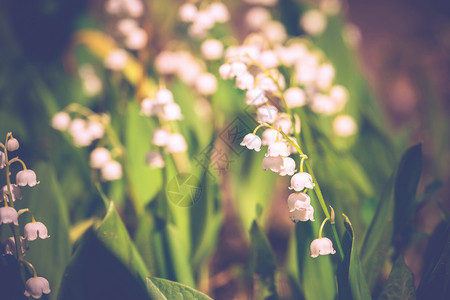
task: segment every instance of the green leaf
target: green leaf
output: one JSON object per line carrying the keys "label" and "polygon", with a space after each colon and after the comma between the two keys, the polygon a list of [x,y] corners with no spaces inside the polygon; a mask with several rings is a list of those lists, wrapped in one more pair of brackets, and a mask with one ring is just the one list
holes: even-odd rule
{"label": "green leaf", "polygon": [[378,299],[381,300],[393,300],[400,299],[411,300],[415,300],[416,298],[413,275],[407,265],[405,264],[403,256],[400,255],[396,261],[393,267],[390,275]]}
{"label": "green leaf", "polygon": [[275,282],[275,274],[277,267],[275,257],[265,233],[260,228],[256,220],[254,220],[250,230],[250,270],[253,279],[255,274],[259,275],[256,284],[256,299],[278,299]]}
{"label": "green leaf", "polygon": [[450,225],[447,221],[443,221],[436,228],[433,233],[424,256],[424,268],[421,281],[417,291],[417,299],[424,299],[443,300],[450,299]]}
{"label": "green leaf", "polygon": [[108,211],[102,222],[96,228],[92,228],[85,233],[78,245],[63,278],[59,295],[60,299],[151,299],[146,290],[145,278],[149,274],[142,259],[131,241],[127,231],[118,214],[112,201]]}
{"label": "green leaf", "polygon": [[344,221],[345,231],[342,240],[342,246],[344,254],[344,260],[339,264],[337,273],[338,285],[338,293],[339,299],[346,300],[372,299],[363,273],[361,267],[358,255],[356,250],[353,229],[349,219],[344,215],[345,219]]}
{"label": "green leaf", "polygon": [[395,234],[403,234],[404,229],[408,224],[415,208],[415,199],[417,187],[420,178],[422,167],[422,147],[420,143],[409,148],[405,153],[401,159],[395,181],[394,195],[395,199],[394,221],[395,227]]}
{"label": "green leaf", "polygon": [[[49,298],[56,299],[61,279],[65,268],[70,259],[71,249],[71,244],[69,238],[69,224],[67,206],[58,182],[53,168],[48,164],[44,163],[40,163],[33,168],[38,176],[39,184],[32,188],[23,188],[23,202],[16,201],[17,208],[28,207],[32,212],[37,221],[44,223],[47,227],[50,238],[43,240],[39,239],[26,243],[30,248],[25,257],[29,261],[34,265],[39,275],[48,279],[52,290]],[[24,215],[22,220],[25,221]]]}
{"label": "green leaf", "polygon": [[153,277],[147,277],[146,282],[148,291],[151,296],[152,294],[152,299],[157,300],[169,300],[173,299],[188,300],[212,300],[211,298],[200,292],[188,286],[175,282],[159,278]]}
{"label": "green leaf", "polygon": [[127,169],[128,180],[131,196],[135,198],[140,205],[145,206],[158,192],[161,188],[162,184],[162,174],[160,169],[151,169],[146,163],[146,153],[151,150],[151,134],[154,130],[155,126],[150,119],[140,115],[138,105],[133,102],[129,102],[127,110],[127,118],[125,140],[127,156],[125,165]]}

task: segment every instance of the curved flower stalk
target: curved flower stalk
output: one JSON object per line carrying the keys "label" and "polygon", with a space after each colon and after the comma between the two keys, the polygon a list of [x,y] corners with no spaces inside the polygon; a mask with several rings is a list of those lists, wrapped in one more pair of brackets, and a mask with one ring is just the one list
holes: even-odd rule
{"label": "curved flower stalk", "polygon": [[[37,222],[31,211],[27,208],[16,210],[14,201],[23,199],[19,188],[26,186],[33,187],[39,184],[34,171],[27,168],[25,162],[18,157],[9,158],[9,152],[15,151],[19,149],[19,144],[18,140],[14,138],[12,132],[7,133],[5,143],[0,143],[1,152],[0,157],[0,169],[5,168],[6,176],[6,184],[2,189],[0,202],[4,205],[0,207],[0,225],[9,225],[12,235],[5,242],[3,255],[10,255],[15,256],[21,268],[29,268],[34,276],[26,280],[25,276],[26,272],[22,269],[22,277],[25,288],[24,295],[28,297],[31,296],[36,299],[41,298],[42,294],[48,294],[51,292],[48,280],[42,277],[38,277],[34,266],[24,258],[25,253],[28,249],[25,244],[25,241],[32,241],[38,238],[43,239],[49,238],[48,231],[45,225],[41,222]],[[30,213],[32,222],[25,224],[23,231],[23,237],[20,233],[19,224],[19,217],[25,213]],[[10,166],[15,162],[20,163],[23,169],[16,174],[16,184],[11,182]]]}

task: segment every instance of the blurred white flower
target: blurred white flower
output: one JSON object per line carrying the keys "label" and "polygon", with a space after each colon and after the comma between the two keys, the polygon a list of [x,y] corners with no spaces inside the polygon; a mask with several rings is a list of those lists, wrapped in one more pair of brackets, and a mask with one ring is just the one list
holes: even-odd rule
{"label": "blurred white flower", "polygon": [[104,125],[100,122],[96,120],[88,120],[86,124],[86,131],[90,136],[92,140],[96,139],[100,139],[104,136],[105,130]]}
{"label": "blurred white flower", "polygon": [[330,64],[323,64],[318,68],[316,78],[316,84],[319,89],[324,90],[328,89],[331,85],[334,79],[335,72],[334,67]]}
{"label": "blurred white flower", "polygon": [[219,73],[222,79],[231,79],[233,77],[232,74],[232,69],[230,64],[224,64],[219,67]]}
{"label": "blurred white flower", "polygon": [[315,9],[310,9],[312,10],[309,10],[303,14],[300,20],[300,24],[302,28],[306,33],[310,35],[315,36],[321,35],[324,31],[327,25],[327,19],[325,15],[320,11]]}
{"label": "blurred white flower", "polygon": [[167,89],[162,89],[158,90],[155,97],[158,104],[165,104],[172,103],[174,100],[173,95],[171,91]]}
{"label": "blurred white flower", "polygon": [[261,145],[261,141],[260,137],[254,134],[250,133],[245,136],[240,144],[242,146],[244,146],[251,150],[253,150],[253,149],[258,152],[260,151]]}
{"label": "blurred white flower", "polygon": [[32,296],[33,298],[38,299],[42,297],[42,294],[49,294],[51,291],[48,280],[43,277],[31,277],[33,278],[29,278],[26,282],[26,289],[24,293],[25,296],[28,297]]}
{"label": "blurred white flower", "polygon": [[286,40],[287,36],[286,30],[282,23],[281,23],[277,21],[270,21],[263,25],[262,30],[261,30],[263,35],[271,42],[275,44],[280,44],[282,43]]}
{"label": "blurred white flower", "polygon": [[195,82],[195,87],[198,92],[202,95],[210,95],[214,93],[217,89],[217,81],[214,75],[210,73],[204,73],[199,76],[198,77]]}
{"label": "blurred white flower", "polygon": [[144,29],[140,28],[136,28],[127,34],[125,41],[125,44],[128,49],[135,50],[140,50],[144,48],[147,44],[148,40],[148,36],[146,31]]}
{"label": "blurred white flower", "polygon": [[275,106],[271,105],[266,105],[268,106],[262,106],[257,109],[257,121],[259,122],[271,124],[274,122],[278,114],[278,110]]}
{"label": "blurred white flower", "polygon": [[104,61],[105,67],[114,71],[118,71],[122,70],[125,66],[127,62],[128,58],[128,53],[123,49],[114,49],[109,52],[106,56]]}
{"label": "blurred white flower", "polygon": [[182,119],[182,114],[179,105],[173,102],[174,103],[169,103],[162,106],[161,115],[162,118],[167,121],[174,120],[178,120]]}
{"label": "blurred white flower", "polygon": [[46,239],[50,237],[48,234],[47,228],[46,227],[43,223],[39,222],[30,222],[32,223],[27,223],[24,227],[24,238],[29,241],[31,241],[35,240],[38,236],[42,239]]}
{"label": "blurred white flower", "polygon": [[[4,254],[7,255],[15,255],[16,253],[16,247],[14,237],[9,237],[5,242]],[[22,254],[24,254],[26,250],[26,241],[24,237],[20,236]]]}
{"label": "blurred white flower", "polygon": [[224,23],[228,21],[230,17],[229,12],[227,8],[223,3],[219,2],[213,2],[207,9],[208,13],[209,12],[216,23]]}
{"label": "blurred white flower", "polygon": [[117,27],[118,30],[121,34],[126,35],[127,35],[139,27],[138,23],[135,19],[127,18],[119,21],[118,20]]}
{"label": "blurred white flower", "polygon": [[257,30],[261,28],[264,24],[268,22],[271,18],[270,12],[266,9],[261,7],[252,7],[252,8],[248,10],[245,16],[245,21],[248,26],[253,30]]}
{"label": "blurred white flower", "polygon": [[40,183],[36,179],[36,174],[33,170],[29,169],[25,169],[27,170],[22,170],[17,173],[16,176],[16,184],[20,186],[24,186],[28,185],[28,186],[32,187]]}
{"label": "blurred white flower", "polygon": [[153,168],[162,168],[166,165],[165,164],[164,160],[160,152],[156,151],[151,151],[147,153],[146,157],[146,161],[147,165]]}
{"label": "blurred white flower", "polygon": [[268,102],[268,98],[266,97],[264,91],[261,89],[257,88],[255,89],[249,89],[246,93],[246,103],[249,105],[253,105],[258,106],[264,104]]}
{"label": "blurred white flower", "polygon": [[210,60],[215,60],[220,59],[223,55],[223,44],[218,40],[212,39],[208,39],[203,42],[201,46],[201,52],[205,59]]}
{"label": "blurred white flower", "polygon": [[179,8],[178,13],[179,17],[182,22],[184,22],[189,23],[194,21],[197,15],[198,11],[197,7],[194,4],[190,3],[185,3]]}
{"label": "blurred white flower", "polygon": [[313,182],[312,176],[309,173],[303,172],[302,173],[298,173],[291,177],[291,185],[289,189],[299,192],[306,188],[309,189],[313,189],[315,185]]}
{"label": "blurred white flower", "polygon": [[260,63],[264,68],[269,69],[275,68],[279,65],[279,61],[277,56],[275,52],[273,51],[263,51],[260,55],[258,59]]}
{"label": "blurred white flower", "polygon": [[55,129],[60,131],[64,131],[68,129],[69,125],[70,125],[71,119],[68,113],[64,112],[57,112],[52,118],[51,122],[51,126]]}
{"label": "blurred white flower", "polygon": [[246,73],[238,75],[236,78],[236,87],[242,90],[246,90],[254,88],[254,82],[255,80],[252,74],[251,74],[247,72]]}
{"label": "blurred white flower", "polygon": [[90,154],[90,161],[89,163],[91,168],[99,169],[103,167],[105,164],[111,160],[111,154],[109,150],[105,148],[101,147],[96,147]]}
{"label": "blurred white flower", "polygon": [[348,90],[344,87],[340,85],[336,85],[331,88],[329,95],[333,102],[336,104],[337,110],[339,110],[343,109],[345,105],[348,100]]}
{"label": "blurred white flower", "polygon": [[310,107],[312,111],[318,114],[331,115],[337,112],[338,111],[338,107],[336,103],[332,99],[332,98],[326,95],[320,94],[315,94],[311,102]]}
{"label": "blurred white flower", "polygon": [[0,208],[0,225],[3,224],[13,224],[17,226],[19,225],[18,222],[18,212],[12,207],[7,207],[5,206]]}
{"label": "blurred white flower", "polygon": [[292,108],[296,107],[300,107],[306,104],[306,97],[305,92],[301,89],[297,87],[292,87],[284,91],[284,96],[288,107]]}
{"label": "blurred white flower", "polygon": [[322,238],[314,239],[310,246],[310,256],[314,258],[320,256],[318,255],[322,255],[335,254],[336,252],[333,247],[332,241],[329,239],[325,237]]}
{"label": "blurred white flower", "polygon": [[349,115],[338,115],[333,121],[333,130],[338,136],[343,137],[348,137],[354,135],[357,131],[357,125],[353,117]]}
{"label": "blurred white flower", "polygon": [[117,180],[121,178],[122,176],[122,167],[120,163],[116,161],[110,160],[103,165],[100,170],[102,180],[109,181]]}
{"label": "blurred white flower", "polygon": [[292,125],[291,120],[287,117],[281,117],[283,118],[279,118],[274,122],[273,126],[277,129],[280,130],[286,134],[290,134],[292,131]]}
{"label": "blurred white flower", "polygon": [[282,136],[277,130],[269,128],[265,129],[262,135],[262,145],[268,146],[269,145],[276,142],[277,138],[277,134],[278,135],[278,139],[281,139],[282,137]]}
{"label": "blurred white flower", "polygon": [[171,153],[184,152],[187,150],[187,146],[186,142],[184,138],[181,134],[177,133],[173,134],[171,134],[167,143],[167,150]]}
{"label": "blurred white flower", "polygon": [[170,135],[170,134],[166,129],[158,128],[154,133],[152,139],[152,143],[157,146],[166,146],[168,142]]}
{"label": "blurred white flower", "polygon": [[5,152],[0,152],[0,169],[4,168],[6,165],[6,157],[4,153]]}

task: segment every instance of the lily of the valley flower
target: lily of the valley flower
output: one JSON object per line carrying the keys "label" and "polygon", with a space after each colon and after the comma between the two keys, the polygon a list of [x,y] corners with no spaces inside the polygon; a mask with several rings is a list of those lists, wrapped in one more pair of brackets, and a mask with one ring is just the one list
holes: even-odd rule
{"label": "lily of the valley flower", "polygon": [[[9,237],[5,242],[5,247],[4,254],[7,255],[15,255],[16,251],[16,249],[14,237]],[[20,236],[22,254],[25,253],[26,249],[26,240],[24,237]]]}
{"label": "lily of the valley flower", "polygon": [[[20,189],[18,185],[16,184],[11,184],[10,186],[11,190],[12,198],[13,201],[18,200],[22,200],[22,197]],[[8,192],[8,188],[6,184],[2,189],[3,194],[7,194]],[[3,197],[0,197],[0,202],[4,201],[3,200]]]}
{"label": "lily of the valley flower", "polygon": [[296,223],[299,221],[305,222],[310,220],[311,221],[315,221],[313,214],[314,214],[314,209],[311,204],[305,209],[294,209],[294,211],[290,212],[290,217],[293,222]]}
{"label": "lily of the valley flower", "polygon": [[160,152],[156,151],[151,151],[147,153],[146,158],[146,164],[153,168],[162,168],[166,165],[165,164],[164,160]]}
{"label": "lily of the valley flower", "polygon": [[46,239],[50,237],[48,234],[48,231],[46,227],[43,223],[39,222],[33,222],[26,224],[24,227],[24,238],[27,240],[31,241],[35,240],[38,236],[42,239]]}
{"label": "lily of the valley flower", "polygon": [[262,163],[263,170],[265,170],[269,169],[273,172],[278,173],[284,168],[284,161],[282,157],[280,156],[270,157],[272,156],[265,156]]}
{"label": "lily of the valley flower", "polygon": [[6,165],[6,161],[5,154],[2,152],[0,152],[0,169],[4,168]]}
{"label": "lily of the valley flower", "polygon": [[311,201],[309,196],[305,193],[293,193],[289,195],[288,200],[288,206],[289,212],[293,212],[296,210],[306,210],[310,205]]}
{"label": "lily of the valley flower", "polygon": [[315,185],[313,182],[311,175],[305,172],[301,172],[303,173],[298,173],[294,175],[291,179],[291,187],[289,187],[289,189],[294,190],[298,192],[301,191],[306,188],[309,189],[313,189]]}
{"label": "lily of the valley flower", "polygon": [[42,294],[49,294],[51,291],[48,280],[42,277],[31,277],[33,278],[29,278],[26,282],[26,289],[24,293],[25,296],[28,297],[32,296],[33,298],[38,299],[42,297]]}
{"label": "lily of the valley flower", "polygon": [[19,147],[19,143],[17,139],[13,138],[12,138],[8,140],[6,146],[8,151],[14,151],[18,149]]}
{"label": "lily of the valley flower", "polygon": [[274,157],[279,156],[286,157],[290,155],[287,145],[285,142],[276,142],[269,145],[267,154],[265,155],[268,156]]}
{"label": "lily of the valley flower", "polygon": [[106,181],[111,181],[120,179],[122,176],[122,167],[120,163],[116,161],[111,160],[104,164],[100,170],[102,179]]}
{"label": "lily of the valley flower", "polygon": [[32,187],[40,183],[37,181],[35,172],[33,170],[27,169],[28,170],[23,170],[18,172],[16,175],[16,184],[20,186],[24,186],[28,185],[28,186]]}
{"label": "lily of the valley flower", "polygon": [[6,206],[0,208],[0,224],[11,224],[11,223],[17,226],[19,225],[18,222],[18,213],[15,209],[11,207]]}
{"label": "lily of the valley flower", "polygon": [[90,161],[89,163],[92,168],[102,168],[107,162],[111,160],[111,154],[109,150],[105,148],[101,147],[98,147],[93,150],[90,155]]}
{"label": "lily of the valley flower", "polygon": [[242,146],[244,146],[251,150],[253,150],[253,149],[258,152],[260,151],[262,141],[261,141],[260,137],[254,134],[250,133],[245,136],[243,140],[240,144]]}
{"label": "lily of the valley flower", "polygon": [[336,252],[334,248],[331,240],[325,237],[322,238],[314,239],[310,246],[310,256],[314,258],[320,256],[318,255],[322,255],[335,254]]}
{"label": "lily of the valley flower", "polygon": [[292,176],[295,172],[296,171],[295,168],[296,167],[294,159],[293,159],[289,157],[284,157],[283,160],[283,168],[280,170],[279,175],[281,176],[285,176],[287,175]]}

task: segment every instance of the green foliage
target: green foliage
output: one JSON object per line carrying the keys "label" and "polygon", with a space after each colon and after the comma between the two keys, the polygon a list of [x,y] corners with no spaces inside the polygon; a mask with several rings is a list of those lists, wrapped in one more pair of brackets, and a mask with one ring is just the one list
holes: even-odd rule
{"label": "green foliage", "polygon": [[393,267],[390,275],[378,299],[381,300],[395,300],[393,299],[415,300],[416,298],[413,275],[407,265],[405,264],[403,256],[399,256],[396,261]]}
{"label": "green foliage", "polygon": [[195,290],[188,286],[175,282],[159,278],[153,277],[147,277],[146,282],[148,291],[151,296],[151,299],[156,300],[169,300],[173,299],[190,300],[211,300],[211,298],[200,292]]}
{"label": "green foliage", "polygon": [[338,285],[338,298],[344,300],[349,300],[353,299],[356,300],[363,299],[361,300],[371,299],[370,293],[362,270],[358,254],[356,249],[353,228],[348,218],[344,215],[345,219],[344,221],[345,231],[342,240],[342,246],[344,253],[344,260],[339,264],[337,273]]}

